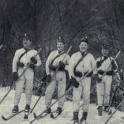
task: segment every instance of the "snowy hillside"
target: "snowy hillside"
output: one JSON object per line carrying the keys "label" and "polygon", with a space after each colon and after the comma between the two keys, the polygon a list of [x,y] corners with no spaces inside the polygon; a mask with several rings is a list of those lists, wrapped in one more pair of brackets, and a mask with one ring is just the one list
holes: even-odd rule
{"label": "snowy hillside", "polygon": [[[72,103],[68,101],[66,101],[65,104],[63,113],[56,119],[52,119],[48,116],[40,120],[34,122],[34,124],[73,124],[72,120],[71,122],[72,116]],[[98,119],[97,112],[97,106],[96,106],[92,104],[90,105],[90,109],[88,117],[88,124],[104,124],[107,119],[109,116],[105,113],[103,113],[103,117],[99,118]],[[11,111],[11,110],[13,107],[13,105],[14,91],[11,91],[9,95],[5,100],[0,106],[0,115],[4,115],[6,116],[10,115]],[[29,123],[33,118],[33,114],[30,114],[28,121],[23,119],[24,113],[22,113],[16,116],[12,119],[8,121],[3,121],[0,117],[0,124],[29,124]],[[124,124],[122,117],[124,117],[124,112],[120,112],[118,111],[111,120],[108,124]],[[44,110],[45,108],[44,101],[44,97],[42,97],[40,101],[36,107],[34,111],[35,112],[38,114]],[[25,98],[23,93],[22,95],[22,99],[21,99],[19,107],[20,107],[20,110],[24,108],[25,106]],[[0,99],[2,99],[2,98],[8,90],[2,89],[0,89]],[[31,108],[39,97],[33,96],[32,99],[32,103]],[[57,104],[54,106],[53,106],[52,110],[55,110],[57,106]],[[80,116],[81,114],[83,112],[80,112]]]}

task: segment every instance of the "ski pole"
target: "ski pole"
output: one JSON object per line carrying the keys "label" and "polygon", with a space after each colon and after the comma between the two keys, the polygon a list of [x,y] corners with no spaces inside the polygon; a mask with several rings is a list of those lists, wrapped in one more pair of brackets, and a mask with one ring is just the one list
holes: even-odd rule
{"label": "ski pole", "polygon": [[122,100],[116,108],[114,112],[112,114],[107,120],[104,124],[107,124],[113,116],[117,111],[121,104],[123,103],[124,99],[124,97]]}
{"label": "ski pole", "polygon": [[[30,112],[31,114],[38,103],[42,96],[42,94],[40,94],[40,95],[36,102],[32,108]],[[42,88],[44,84],[43,82],[41,88]]]}
{"label": "ski pole", "polygon": [[[17,82],[22,76],[28,68],[30,65],[31,64],[28,64],[24,71],[22,73],[19,77],[10,88],[6,94],[5,95],[0,102],[0,105],[8,95],[12,89],[15,83],[16,85]],[[36,55],[33,57],[35,57],[40,53],[41,49],[42,48],[40,48]]]}
{"label": "ski pole", "polygon": [[2,49],[3,45],[4,44],[0,45],[0,49]]}

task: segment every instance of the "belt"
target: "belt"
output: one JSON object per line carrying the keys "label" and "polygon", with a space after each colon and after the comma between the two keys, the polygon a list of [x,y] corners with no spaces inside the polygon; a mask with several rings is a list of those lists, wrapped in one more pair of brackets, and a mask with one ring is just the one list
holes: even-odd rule
{"label": "belt", "polygon": [[105,71],[101,70],[100,71],[99,69],[98,74],[103,75],[105,73],[106,76],[107,75],[112,76],[113,75],[113,71],[107,71],[106,74]]}
{"label": "belt", "polygon": [[[18,66],[19,68],[27,68],[28,67],[32,69],[35,70],[35,65],[34,64],[30,64],[30,63],[24,64],[20,62],[20,63],[18,63]],[[30,65],[29,65],[30,64]]]}
{"label": "belt", "polygon": [[80,78],[84,76],[89,77],[91,77],[93,73],[93,72],[88,73],[90,72],[85,72],[83,75],[81,72],[77,71],[76,70],[74,74],[76,77],[80,77]]}

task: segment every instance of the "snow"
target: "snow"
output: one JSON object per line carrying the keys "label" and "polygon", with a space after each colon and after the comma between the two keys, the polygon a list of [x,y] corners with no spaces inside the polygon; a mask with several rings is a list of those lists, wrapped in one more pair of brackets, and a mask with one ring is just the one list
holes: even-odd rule
{"label": "snow", "polygon": [[[34,122],[33,124],[73,124],[73,121],[71,121],[73,115],[72,102],[68,101],[65,101],[64,110],[60,116],[56,119],[53,119],[48,116],[44,117],[44,118]],[[105,113],[103,113],[103,115],[100,119],[97,115],[97,106],[93,104],[90,104],[89,112],[87,122],[88,120],[88,124],[104,124],[107,119],[108,119],[110,115],[108,115]],[[4,115],[6,117],[11,114],[11,111],[13,107],[14,93],[16,91],[12,90],[10,93],[0,106],[0,115]],[[30,121],[33,120],[33,114],[30,114],[28,120],[23,119],[24,113],[22,113],[16,116],[12,119],[8,121],[3,121],[1,117],[0,120],[0,124],[29,124]],[[108,124],[124,124],[124,118],[123,120],[124,114],[124,112],[117,111],[109,122]],[[44,98],[43,96],[34,110],[34,113],[35,111],[37,115],[38,114],[45,110],[45,105]],[[20,110],[24,109],[25,105],[25,96],[26,95],[22,94],[22,98],[21,98],[19,106]],[[0,99],[2,99],[5,94],[8,90],[9,89],[1,88],[0,91]],[[32,102],[31,107],[32,107],[38,98],[37,96],[33,96],[32,98]],[[56,110],[57,106],[57,104],[55,104],[52,108],[52,110]],[[82,111],[81,109],[80,112],[80,116],[81,118]],[[114,112],[114,109],[113,110]]]}

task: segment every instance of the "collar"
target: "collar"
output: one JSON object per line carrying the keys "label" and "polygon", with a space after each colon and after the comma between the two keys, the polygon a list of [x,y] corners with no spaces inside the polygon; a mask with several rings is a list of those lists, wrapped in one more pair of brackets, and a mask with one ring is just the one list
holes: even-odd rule
{"label": "collar", "polygon": [[82,53],[80,50],[80,54],[83,56],[87,54],[88,52],[87,51]]}
{"label": "collar", "polygon": [[64,49],[63,51],[58,51],[58,54],[60,54],[64,53]]}

